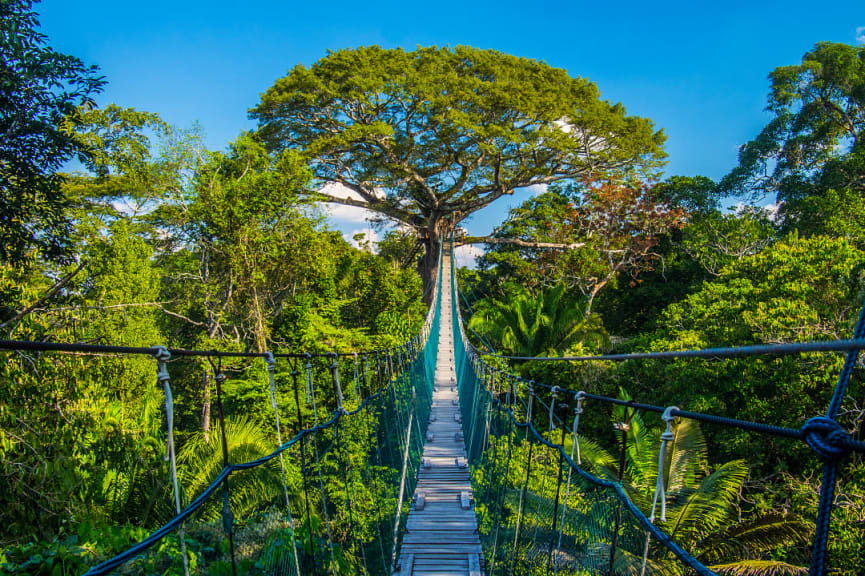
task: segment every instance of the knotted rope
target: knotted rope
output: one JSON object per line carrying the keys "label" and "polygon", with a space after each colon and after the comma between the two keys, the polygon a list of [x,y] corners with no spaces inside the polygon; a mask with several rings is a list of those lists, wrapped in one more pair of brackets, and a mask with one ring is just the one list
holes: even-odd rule
{"label": "knotted rope", "polygon": [[[166,347],[158,346],[155,355],[157,362],[157,380],[163,387],[165,401],[167,428],[166,453],[165,460],[170,462],[176,513],[181,513],[180,493],[177,472],[174,436],[174,408],[172,391],[170,385],[170,376],[166,365],[172,356]],[[182,551],[184,574],[189,576],[189,568],[184,534],[182,524],[178,532]]]}
{"label": "knotted rope", "polygon": [[[275,423],[277,435],[278,445],[282,447],[281,431],[275,384],[275,359],[272,352],[268,351],[264,353],[264,357],[267,367],[269,382],[271,404],[275,414]],[[295,529],[292,516],[287,486],[286,474],[283,455],[280,451],[279,457],[286,507],[292,538],[292,547],[297,574],[301,575],[299,560],[296,543]]]}

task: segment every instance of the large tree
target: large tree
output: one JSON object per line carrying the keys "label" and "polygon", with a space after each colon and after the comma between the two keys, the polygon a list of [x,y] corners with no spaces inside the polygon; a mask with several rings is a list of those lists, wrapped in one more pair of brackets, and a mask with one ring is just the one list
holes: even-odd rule
{"label": "large tree", "polygon": [[782,213],[791,227],[798,225],[804,230],[825,231],[820,221],[850,209],[839,205],[838,196],[859,200],[865,195],[865,46],[821,42],[803,56],[801,64],[778,67],[769,76],[772,84],[766,109],[774,116],[756,138],[740,148],[738,166],[719,183],[720,191],[727,194],[750,196],[776,195],[782,203]]}
{"label": "large tree", "polygon": [[640,272],[651,270],[660,256],[654,251],[660,237],[683,224],[684,211],[655,201],[654,189],[648,185],[622,185],[606,181],[596,182],[587,181],[578,186],[554,185],[546,192],[528,200],[521,206],[510,211],[508,220],[489,238],[464,238],[459,241],[481,241],[493,246],[480,261],[481,268],[488,270],[495,265],[500,281],[512,281],[532,288],[563,283],[569,288],[578,290],[586,299],[585,315],[590,316],[595,299],[604,288],[627,275],[634,281]]}
{"label": "large tree", "polygon": [[[428,47],[409,52],[369,47],[332,52],[309,68],[299,65],[270,87],[250,114],[260,122],[260,133],[273,149],[300,148],[309,156],[317,181],[313,196],[322,201],[365,208],[414,228],[426,251],[420,267],[426,287],[430,285],[441,239],[448,228],[517,188],[594,174],[650,169],[661,161],[664,135],[650,120],[627,115],[624,106],[603,101],[595,84],[542,62],[469,47],[444,48]],[[351,196],[335,193],[334,182],[350,190]]]}

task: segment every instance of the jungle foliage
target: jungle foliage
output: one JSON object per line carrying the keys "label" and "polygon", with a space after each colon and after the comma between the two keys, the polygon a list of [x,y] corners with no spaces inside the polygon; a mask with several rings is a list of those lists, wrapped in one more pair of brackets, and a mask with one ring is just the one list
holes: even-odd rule
{"label": "jungle foliage", "polygon": [[[468,47],[392,50],[370,47],[332,52],[309,68],[298,66],[273,84],[252,112],[260,126],[217,151],[204,148],[200,128],[177,129],[150,112],[92,102],[104,83],[95,68],[49,48],[30,0],[0,3],[0,123],[0,334],[5,339],[248,351],[348,352],[394,346],[416,331],[422,320],[437,247],[450,226],[521,186],[550,185],[516,209],[491,237],[461,240],[489,243],[477,270],[460,270],[464,314],[479,349],[524,356],[663,350],[847,338],[865,294],[865,144],[865,48],[820,42],[797,64],[772,71],[768,125],[740,150],[739,164],[717,183],[705,177],[672,176],[660,181],[664,135],[649,119],[628,116],[623,106],[602,100],[595,84],[533,60]],[[162,393],[155,385],[152,358],[21,353],[4,353],[0,388],[0,571],[34,574],[75,574],[129,546],[173,516]],[[803,445],[734,430],[679,423],[670,516],[683,522],[670,528],[702,558],[726,574],[794,573],[807,564],[820,461]],[[637,400],[794,427],[824,410],[842,360],[835,355],[664,362],[513,362],[509,368],[539,382],[615,396],[624,388]],[[189,502],[222,466],[213,394],[216,371],[227,373],[222,400],[231,459],[256,459],[276,443],[265,367],[259,361],[211,365],[205,358],[172,363],[177,453]],[[602,476],[622,478],[637,505],[647,507],[660,423],[653,415],[633,416],[624,468],[614,461],[624,443],[609,425],[624,417],[592,405],[581,423],[587,466]],[[345,546],[373,546],[372,518],[394,498],[370,483],[371,456],[399,452],[396,437],[357,425],[344,433],[345,457],[331,462],[334,500],[357,486],[359,509],[332,519]],[[855,454],[843,462],[830,547],[830,564],[835,574],[859,574],[865,555],[865,463]],[[362,205],[404,224],[378,244],[355,247],[326,225],[317,201]],[[278,469],[267,466],[239,481],[232,505],[268,523],[266,500],[279,497]],[[284,405],[294,411],[284,430],[296,432],[317,408],[290,394],[299,369],[291,365],[275,374]],[[839,422],[860,439],[865,421],[861,368],[857,368]],[[336,405],[332,387],[317,379],[309,391],[327,411]],[[200,558],[222,545],[201,534],[189,538]],[[302,555],[325,546],[312,536],[299,542]],[[62,165],[76,156],[83,171],[64,175]],[[296,490],[302,474],[291,469],[286,490]],[[352,199],[333,194],[337,183],[354,192]],[[309,535],[323,519],[307,515]],[[337,549],[332,562],[351,572]],[[163,572],[165,566],[142,566],[142,572]],[[520,476],[518,465],[498,477]]]}
{"label": "jungle foliage", "polygon": [[[706,177],[673,176],[650,186],[642,196],[656,208],[639,211],[640,218],[595,203],[590,218],[574,218],[574,210],[597,201],[591,188],[550,188],[516,208],[494,236],[518,235],[523,245],[490,244],[477,270],[461,270],[464,312],[471,315],[472,338],[481,350],[517,355],[532,348],[518,345],[545,326],[538,315],[521,313],[523,300],[543,302],[550,287],[562,282],[567,287],[558,316],[583,313],[583,322],[604,328],[615,352],[678,350],[849,338],[865,297],[865,246],[860,226],[864,171],[861,161],[865,48],[821,42],[805,55],[801,64],[773,70],[768,106],[774,117],[756,138],[741,147],[739,165],[717,183]],[[796,428],[825,411],[844,359],[835,353],[792,356],[700,360],[605,362],[514,362],[511,367],[527,379],[614,397],[624,388],[639,401]],[[697,444],[699,474],[707,480],[717,471],[729,470],[738,495],[720,498],[735,510],[723,536],[750,550],[751,567],[722,562],[724,554],[701,549],[721,537],[693,534],[692,549],[724,574],[800,573],[810,560],[810,528],[815,516],[821,462],[805,444],[720,426],[707,427]],[[838,574],[856,574],[862,567],[861,525],[865,518],[862,456],[853,454],[844,460],[830,540],[829,567]],[[596,406],[581,418],[591,464],[601,475],[617,476],[616,449],[622,438],[612,432],[604,407]],[[857,366],[838,421],[857,438],[863,436],[862,374]],[[646,453],[635,454],[643,433],[632,429],[624,477],[636,503],[645,500],[640,487]],[[783,537],[769,547],[749,546],[733,535],[738,522]],[[606,351],[594,338],[579,338],[556,351],[558,356]],[[596,222],[608,219],[625,232],[625,244],[603,244],[616,237],[609,227],[599,234]],[[613,268],[630,245],[646,246],[628,266]],[[646,226],[647,218],[676,214],[682,217],[654,230]],[[781,526],[770,519],[803,519],[805,524]],[[492,313],[505,302],[512,303],[508,315]],[[650,430],[656,416],[645,414]],[[584,303],[587,296],[594,302],[589,310]]]}

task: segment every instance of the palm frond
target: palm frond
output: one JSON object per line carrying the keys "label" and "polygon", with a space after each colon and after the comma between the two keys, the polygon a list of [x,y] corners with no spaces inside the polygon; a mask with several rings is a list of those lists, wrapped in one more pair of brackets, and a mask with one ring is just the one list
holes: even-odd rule
{"label": "palm frond", "polygon": [[679,419],[673,428],[674,439],[668,443],[666,450],[666,459],[665,480],[668,491],[672,493],[694,484],[702,462],[706,460],[707,453],[706,442],[698,423],[692,420],[684,419]]}
{"label": "palm frond", "polygon": [[733,557],[753,557],[756,553],[775,550],[782,546],[808,541],[813,532],[813,525],[794,515],[786,515],[775,512],[771,512],[750,518],[713,532],[697,543],[698,556],[704,563],[713,562],[717,563]]}
{"label": "palm frond", "polygon": [[[200,432],[190,437],[179,452],[177,459],[181,482],[189,502],[204,491],[221,472],[223,465],[220,428],[217,422],[206,441]],[[279,494],[281,487],[280,472],[276,469],[278,461],[274,460],[253,470],[247,470],[231,477],[231,505],[235,514],[241,514],[269,501]],[[240,463],[254,460],[271,452],[276,445],[257,424],[243,417],[226,419],[226,436],[230,463]],[[215,505],[209,515],[216,517]]]}
{"label": "palm frond", "polygon": [[715,530],[729,519],[732,508],[732,503],[738,498],[739,492],[747,474],[747,466],[742,460],[727,462],[714,472],[703,479],[695,489],[682,491],[671,495],[672,505],[668,502],[667,518],[670,535],[681,540],[691,540]]}
{"label": "palm frond", "polygon": [[730,576],[805,576],[808,572],[808,568],[792,565],[784,562],[767,560],[742,560],[737,562],[707,566],[711,570],[719,575]]}

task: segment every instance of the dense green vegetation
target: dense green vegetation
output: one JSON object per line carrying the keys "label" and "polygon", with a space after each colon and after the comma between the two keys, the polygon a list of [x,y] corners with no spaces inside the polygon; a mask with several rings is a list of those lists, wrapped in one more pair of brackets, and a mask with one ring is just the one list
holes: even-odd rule
{"label": "dense green vegetation", "polygon": [[[461,270],[462,303],[474,343],[482,350],[529,356],[660,350],[847,338],[865,294],[865,48],[823,42],[805,55],[801,63],[771,72],[770,124],[741,149],[739,165],[717,183],[705,177],[661,176],[664,135],[648,119],[628,116],[621,105],[602,101],[595,85],[539,62],[469,47],[385,50],[374,47],[333,52],[308,69],[299,65],[267,91],[253,111],[260,130],[241,134],[221,150],[205,150],[199,128],[171,128],[157,114],[91,101],[104,84],[96,69],[50,49],[28,0],[2,2],[0,117],[0,338],[243,351],[353,352],[394,346],[418,331],[441,237],[469,215],[523,185],[551,185],[516,209],[491,237],[460,239],[488,246],[477,270]],[[73,574],[122,550],[173,516],[163,403],[150,358],[4,352],[0,389],[0,571],[40,574]],[[805,445],[716,426],[700,430],[679,422],[681,459],[670,514],[686,519],[680,542],[729,574],[794,573],[808,562],[820,462]],[[615,396],[624,388],[637,400],[794,427],[824,410],[842,362],[837,355],[813,355],[704,361],[601,363],[512,362],[511,369],[547,384]],[[171,363],[177,451],[188,503],[222,468],[217,419],[212,409],[215,372],[227,373],[223,399],[233,461],[263,456],[276,442],[265,367],[259,360],[214,366],[200,357]],[[371,483],[372,445],[399,461],[396,436],[356,424],[342,433],[346,448],[327,463],[333,476],[348,479],[327,488],[336,500],[357,486],[359,507],[332,518],[337,542],[356,551],[376,542],[374,517],[395,498]],[[647,414],[634,426],[625,471],[614,460],[618,441],[604,409],[592,407],[584,417],[586,466],[602,476],[621,477],[638,505],[649,506],[659,422]],[[865,560],[865,462],[854,454],[843,461],[830,545],[830,565],[836,574],[858,574]],[[363,205],[403,225],[374,246],[354,247],[326,225],[318,201]],[[238,481],[232,501],[235,513],[269,522],[267,502],[280,497],[279,468],[266,467]],[[276,377],[292,433],[317,410],[291,394],[297,366],[281,367]],[[863,434],[862,381],[858,368],[839,420],[852,434]],[[300,553],[312,558],[327,545],[313,537],[323,519],[311,515]],[[330,382],[322,377],[311,384],[324,412],[336,406]],[[188,538],[195,558],[203,558],[219,545],[202,533]],[[332,559],[344,574],[353,570],[339,548]],[[348,187],[357,198],[332,196],[334,183]],[[292,469],[287,484],[296,494],[301,472]],[[74,156],[81,164],[74,174],[60,170]],[[689,497],[705,507],[705,515],[688,509]],[[737,551],[719,545],[724,538],[737,540]],[[254,522],[237,536],[253,538]]]}
{"label": "dense green vegetation", "polygon": [[[861,134],[865,119],[865,48],[823,43],[805,55],[801,64],[772,71],[769,109],[775,116],[757,138],[741,147],[740,163],[718,184],[705,177],[671,177],[658,183],[609,185],[627,190],[598,203],[600,186],[591,182],[551,188],[515,209],[493,237],[518,237],[522,244],[492,243],[476,270],[461,270],[465,312],[474,309],[470,333],[479,349],[519,355],[577,355],[592,352],[658,351],[849,338],[865,294],[865,239],[858,224],[865,190]],[[810,354],[785,357],[610,363],[515,362],[511,367],[529,379],[616,397],[621,386],[638,400],[799,429],[808,418],[825,412],[843,360],[838,354]],[[814,522],[821,467],[819,459],[802,443],[716,426],[705,429],[705,450],[694,465],[694,481],[706,481],[726,466],[742,468],[737,497],[728,500],[740,522],[775,516]],[[859,574],[865,560],[861,534],[865,464],[861,455],[850,455],[843,462],[830,540],[829,565],[837,574]],[[810,536],[802,538],[802,524],[790,525],[785,545],[745,547],[766,573],[795,573],[810,560]],[[838,421],[857,438],[862,435],[862,379],[857,368]],[[571,341],[557,336],[560,319],[581,310],[583,325],[601,327],[610,338],[584,337]],[[604,414],[585,414],[586,435],[613,452],[616,440]],[[549,312],[543,307],[552,291],[566,309]],[[631,461],[624,476],[642,473]],[[770,569],[768,561],[784,561],[787,567]],[[753,573],[729,566],[724,573]],[[600,472],[611,463],[600,457]],[[568,287],[560,297],[555,286]],[[507,315],[499,309],[512,302]]]}

